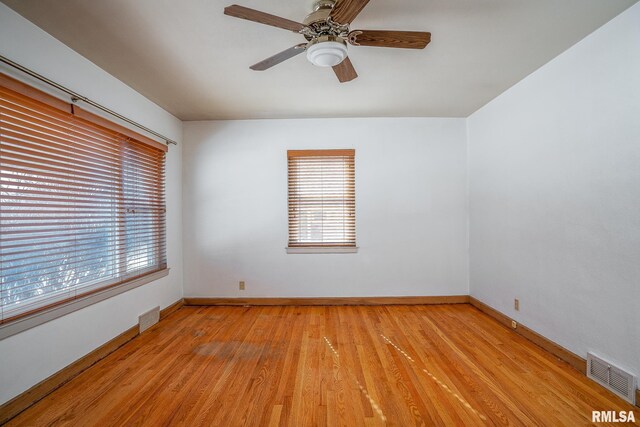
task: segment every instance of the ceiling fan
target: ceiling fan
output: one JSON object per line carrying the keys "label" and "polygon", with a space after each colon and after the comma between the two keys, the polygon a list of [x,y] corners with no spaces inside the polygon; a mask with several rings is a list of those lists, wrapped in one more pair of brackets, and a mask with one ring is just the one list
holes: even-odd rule
{"label": "ceiling fan", "polygon": [[373,30],[350,30],[350,24],[367,4],[369,0],[319,0],[314,3],[313,11],[301,23],[238,5],[232,5],[225,8],[224,14],[231,16],[281,28],[302,34],[308,42],[298,44],[251,66],[252,70],[263,71],[306,51],[308,60],[316,66],[325,67],[332,67],[340,82],[347,82],[356,78],[357,74],[347,54],[347,42],[354,46],[367,46],[401,48],[422,49],[430,42],[431,36],[430,32]]}

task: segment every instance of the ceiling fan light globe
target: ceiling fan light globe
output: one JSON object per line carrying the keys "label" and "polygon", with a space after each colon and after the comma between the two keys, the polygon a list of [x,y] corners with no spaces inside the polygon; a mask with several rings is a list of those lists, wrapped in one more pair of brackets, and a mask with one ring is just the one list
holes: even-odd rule
{"label": "ceiling fan light globe", "polygon": [[327,41],[325,42],[317,43],[310,46],[307,50],[307,59],[313,64],[320,67],[332,67],[342,62],[347,56],[347,48],[344,43],[332,41]]}

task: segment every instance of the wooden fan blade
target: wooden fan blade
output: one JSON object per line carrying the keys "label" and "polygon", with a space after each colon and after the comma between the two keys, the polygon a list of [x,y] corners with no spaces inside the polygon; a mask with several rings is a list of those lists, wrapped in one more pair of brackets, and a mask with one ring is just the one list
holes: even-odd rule
{"label": "wooden fan blade", "polygon": [[268,69],[305,51],[307,44],[303,43],[285,50],[262,61],[251,66],[250,69],[258,71],[263,71]]}
{"label": "wooden fan blade", "polygon": [[349,43],[356,46],[369,46],[380,47],[401,48],[424,49],[431,40],[431,33],[427,32],[401,31],[369,30],[354,30],[349,33],[348,38]]}
{"label": "wooden fan blade", "polygon": [[358,76],[348,56],[341,63],[337,65],[332,67],[339,81],[342,83],[350,81],[358,77]]}
{"label": "wooden fan blade", "polygon": [[237,5],[232,5],[224,8],[224,14],[226,15],[277,27],[295,32],[301,31],[305,26],[303,24],[273,15],[252,9]]}
{"label": "wooden fan blade", "polygon": [[330,18],[335,22],[342,24],[350,24],[355,18],[369,2],[369,0],[338,0],[332,10],[330,14]]}

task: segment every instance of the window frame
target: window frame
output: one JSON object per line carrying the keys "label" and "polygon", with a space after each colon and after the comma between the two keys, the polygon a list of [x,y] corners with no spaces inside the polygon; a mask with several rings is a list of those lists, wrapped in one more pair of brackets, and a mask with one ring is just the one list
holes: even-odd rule
{"label": "window frame", "polygon": [[[287,188],[288,234],[287,245],[285,249],[287,254],[330,254],[357,253],[359,248],[357,245],[356,235],[355,174],[355,149],[309,149],[305,150],[287,150]],[[300,218],[293,219],[293,212],[299,212],[300,208],[304,208],[304,204],[296,204],[292,207],[292,200],[295,195],[292,191],[292,177],[298,180],[302,177],[292,170],[292,159],[305,157],[320,158],[324,157],[331,158],[335,161],[335,158],[346,157],[351,159],[346,161],[352,168],[350,176],[344,177],[343,185],[351,185],[352,189],[350,197],[342,197],[347,201],[347,205],[352,206],[353,224],[349,231],[349,234],[353,233],[353,241],[347,243],[337,242],[333,244],[322,241],[314,242],[301,242],[292,244],[292,227],[299,226]]]}

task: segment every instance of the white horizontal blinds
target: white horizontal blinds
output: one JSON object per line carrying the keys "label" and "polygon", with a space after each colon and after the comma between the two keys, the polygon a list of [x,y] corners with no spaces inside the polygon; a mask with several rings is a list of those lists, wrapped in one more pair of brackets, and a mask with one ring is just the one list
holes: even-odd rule
{"label": "white horizontal blinds", "polygon": [[0,321],[5,322],[62,302],[121,283],[134,277],[166,268],[165,244],[164,151],[134,140],[120,133],[56,108],[47,103],[0,85]]}
{"label": "white horizontal blinds", "polygon": [[352,247],[356,245],[355,226],[355,150],[289,150],[288,155],[288,179],[289,247],[335,246]]}
{"label": "white horizontal blinds", "polygon": [[143,145],[135,142],[128,142],[124,146],[122,183],[123,191],[123,199],[122,212],[124,216],[124,223],[122,238],[126,239],[125,270],[128,275],[136,275],[140,272],[150,268],[166,267],[165,228],[164,163],[165,159],[164,152],[156,150],[150,150]]}

